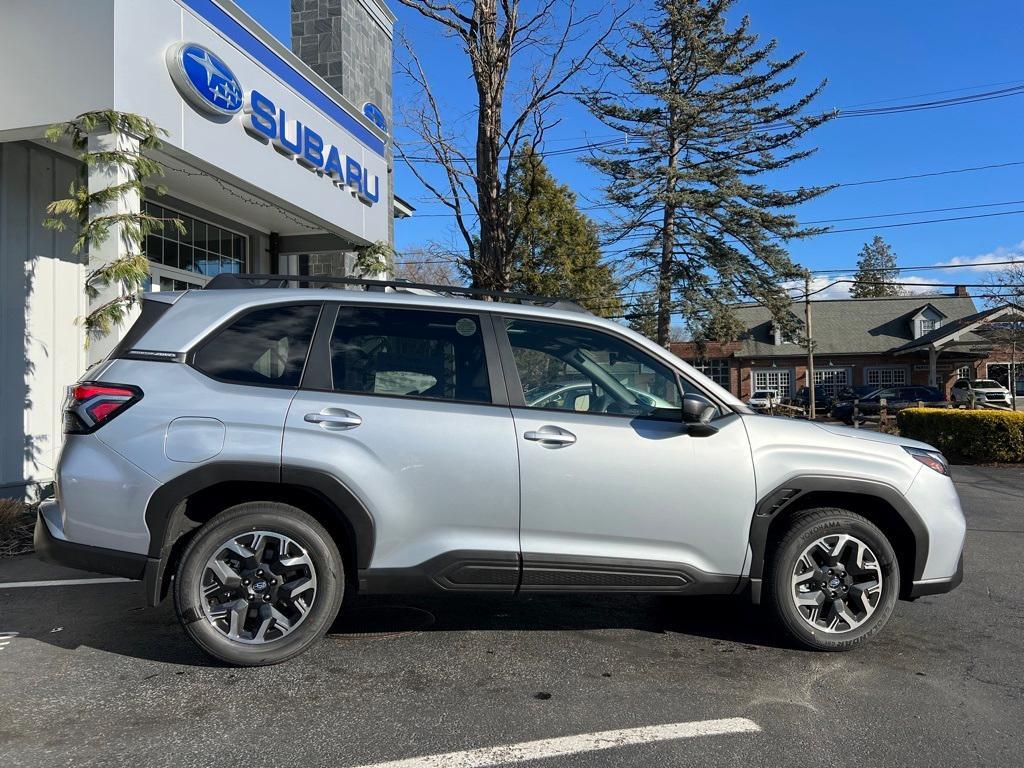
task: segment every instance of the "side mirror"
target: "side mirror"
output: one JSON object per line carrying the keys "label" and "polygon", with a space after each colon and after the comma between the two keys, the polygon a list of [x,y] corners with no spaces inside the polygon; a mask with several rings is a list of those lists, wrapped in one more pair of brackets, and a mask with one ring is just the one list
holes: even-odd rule
{"label": "side mirror", "polygon": [[689,426],[689,434],[696,436],[707,436],[719,431],[709,423],[714,418],[718,411],[717,407],[706,398],[695,394],[686,394],[683,399],[682,406],[682,421]]}

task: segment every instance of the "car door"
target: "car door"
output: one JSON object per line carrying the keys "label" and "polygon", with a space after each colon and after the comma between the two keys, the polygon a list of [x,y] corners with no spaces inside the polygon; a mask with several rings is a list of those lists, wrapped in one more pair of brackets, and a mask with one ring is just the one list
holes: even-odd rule
{"label": "car door", "polygon": [[481,313],[331,303],[318,328],[303,382],[288,411],[283,448],[283,473],[316,471],[335,477],[367,508],[373,523],[372,561],[360,564],[362,580],[390,578],[389,590],[398,583],[412,589],[422,588],[419,577],[452,589],[514,590],[519,580],[519,474],[514,426],[487,317]]}
{"label": "car door", "polygon": [[[752,460],[742,417],[723,409],[713,423],[717,431],[703,438],[690,433],[681,420],[681,386],[696,392],[694,385],[683,382],[675,370],[625,337],[599,328],[520,317],[506,317],[494,320],[514,418],[520,459],[522,590],[583,590],[720,589],[743,571],[755,494]],[[528,407],[521,393],[569,376],[589,380],[593,394],[563,409]]]}

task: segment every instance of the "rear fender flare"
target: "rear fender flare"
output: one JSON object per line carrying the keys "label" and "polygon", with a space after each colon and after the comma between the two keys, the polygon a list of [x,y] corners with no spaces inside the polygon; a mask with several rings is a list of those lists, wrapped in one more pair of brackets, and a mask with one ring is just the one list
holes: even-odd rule
{"label": "rear fender flare", "polygon": [[148,557],[158,564],[146,571],[146,592],[151,605],[156,605],[166,593],[167,574],[165,570],[175,545],[196,524],[186,517],[186,501],[197,493],[225,483],[253,483],[277,485],[283,490],[296,489],[312,494],[336,511],[352,537],[357,569],[368,569],[372,558],[376,536],[374,520],[366,505],[338,478],[324,471],[302,468],[282,467],[276,464],[233,462],[213,462],[188,471],[164,484],[150,497],[145,516],[150,535]]}

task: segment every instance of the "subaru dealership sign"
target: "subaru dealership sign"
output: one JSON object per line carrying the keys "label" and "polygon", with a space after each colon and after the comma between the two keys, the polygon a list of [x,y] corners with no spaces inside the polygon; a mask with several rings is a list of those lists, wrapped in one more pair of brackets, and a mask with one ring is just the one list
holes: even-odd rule
{"label": "subaru dealership sign", "polygon": [[192,43],[180,43],[169,47],[166,56],[168,68],[173,81],[187,101],[200,110],[213,115],[233,117],[242,107],[242,90],[239,81],[223,61],[205,47]]}
{"label": "subaru dealership sign", "polygon": [[356,196],[371,207],[380,200],[380,177],[372,174],[353,156],[345,152],[345,144],[332,142],[330,133],[288,118],[288,106],[276,102],[268,95],[254,89],[246,92],[227,64],[209,49],[196,43],[186,42],[173,45],[166,52],[167,66],[173,81],[182,95],[192,106],[211,119],[228,121],[244,109],[243,127],[250,136],[266,144],[272,144],[277,151]]}

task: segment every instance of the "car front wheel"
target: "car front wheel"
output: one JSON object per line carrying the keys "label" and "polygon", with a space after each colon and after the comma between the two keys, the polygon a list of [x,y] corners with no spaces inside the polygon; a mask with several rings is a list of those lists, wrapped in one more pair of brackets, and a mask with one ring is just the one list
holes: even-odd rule
{"label": "car front wheel", "polygon": [[898,562],[890,542],[876,526],[864,517],[842,509],[820,508],[807,511],[792,520],[774,552],[766,580],[767,600],[783,628],[800,644],[810,649],[835,651],[852,649],[880,631],[891,615],[898,598],[900,578]]}
{"label": "car front wheel", "polygon": [[305,512],[289,505],[275,502],[247,502],[225,510],[202,527],[186,547],[176,572],[174,596],[179,619],[190,638],[206,653],[231,665],[250,666],[277,664],[303,652],[326,632],[340,608],[345,586],[343,563],[334,541],[321,524]]}

